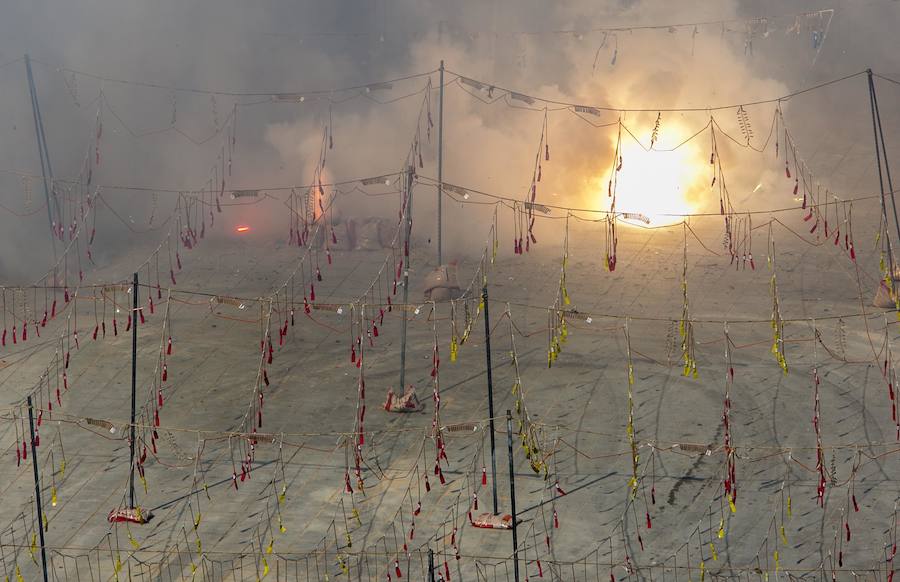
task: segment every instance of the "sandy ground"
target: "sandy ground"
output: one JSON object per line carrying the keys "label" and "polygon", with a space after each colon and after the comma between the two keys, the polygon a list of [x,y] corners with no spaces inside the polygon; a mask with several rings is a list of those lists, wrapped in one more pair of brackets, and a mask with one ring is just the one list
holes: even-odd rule
{"label": "sandy ground", "polygon": [[[681,316],[682,229],[621,229],[616,272],[603,270],[603,225],[573,224],[567,285],[573,309],[592,315],[568,317],[568,340],[552,369],[547,367],[548,311],[557,294],[562,248],[547,242],[525,257],[511,256],[507,239],[489,276],[499,510],[510,511],[505,410],[516,411],[509,325],[504,303],[508,301],[527,408],[549,464],[550,479],[533,472],[514,434],[514,452],[520,579],[600,580],[725,577],[764,579],[791,576],[885,579],[897,494],[897,444],[886,383],[880,369],[887,317],[870,305],[878,265],[868,242],[858,243],[863,274],[837,246],[810,246],[776,226],[778,294],[785,320],[813,318],[822,342],[815,342],[812,321],[790,321],[785,325],[787,376],[770,353],[772,300],[764,227],[754,237],[756,270],[737,270],[689,236],[688,293],[699,378],[683,377],[677,321]],[[129,448],[121,430],[130,409],[130,336],[123,333],[94,342],[83,328],[62,405],[41,428],[40,456],[51,580],[398,580],[394,559],[404,579],[426,580],[427,549],[433,549],[438,575],[456,580],[513,580],[511,533],[471,528],[466,515],[475,491],[481,513],[492,508],[483,322],[478,319],[456,362],[450,362],[450,312],[447,304],[410,314],[407,374],[426,404],[424,412],[392,416],[379,408],[388,387],[398,385],[400,310],[387,314],[372,347],[366,346],[365,491],[361,493],[352,472],[358,371],[350,361],[349,303],[371,282],[385,255],[380,252],[338,252],[317,288],[317,303],[343,303],[343,315],[328,309],[299,314],[268,370],[263,430],[278,436],[259,441],[250,478],[232,485],[232,447],[240,471],[240,437],[229,438],[251,403],[259,361],[259,305],[211,307],[207,297],[185,293],[200,290],[242,297],[264,296],[291,271],[300,251],[250,237],[189,252],[170,307],[173,343],[157,452],[146,459],[147,492],[138,481],[137,502],[155,515],[148,525],[113,527],[105,514],[124,502]],[[34,484],[30,462],[15,468],[15,430],[8,410],[0,427],[4,469],[0,478],[0,562],[8,579],[40,580],[30,549],[34,527]],[[54,343],[32,340],[5,353],[0,388],[4,402],[15,403],[53,357]],[[736,448],[737,499],[733,513],[722,491],[724,468],[725,319],[733,345],[730,430]],[[440,349],[441,422],[448,458],[443,486],[434,474],[435,442],[431,437],[433,317]],[[157,360],[164,304],[139,331],[139,403],[144,403]],[[637,494],[631,499],[632,457],[627,432],[626,317],[631,340],[635,441],[639,449]],[[824,509],[818,506],[812,367],[820,376],[821,436],[827,478]],[[147,252],[139,246],[91,276],[103,281],[121,277]],[[422,249],[414,251],[411,296],[421,298],[420,281],[434,259]],[[694,225],[709,249],[721,253],[719,218]],[[93,303],[79,303],[79,318],[93,328]],[[84,419],[108,419],[121,428],[114,435]],[[476,260],[464,260],[460,280],[469,281]],[[782,219],[805,233],[799,211]],[[353,494],[346,493],[344,475],[350,463]],[[49,503],[54,483],[59,501]],[[489,485],[480,485],[484,465]]]}

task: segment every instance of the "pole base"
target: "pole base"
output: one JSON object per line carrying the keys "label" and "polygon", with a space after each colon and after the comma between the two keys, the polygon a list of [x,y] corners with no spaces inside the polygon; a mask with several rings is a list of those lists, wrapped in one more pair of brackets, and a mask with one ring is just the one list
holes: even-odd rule
{"label": "pole base", "polygon": [[110,511],[107,518],[110,523],[125,522],[140,524],[147,523],[152,516],[150,513],[144,514],[139,506],[132,508],[121,508]]}

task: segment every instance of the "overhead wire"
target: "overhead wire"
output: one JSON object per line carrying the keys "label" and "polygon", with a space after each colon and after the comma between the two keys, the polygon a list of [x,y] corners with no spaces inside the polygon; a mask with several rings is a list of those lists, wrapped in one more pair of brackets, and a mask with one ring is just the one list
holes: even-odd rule
{"label": "overhead wire", "polygon": [[389,83],[395,83],[433,75],[438,69],[390,78],[365,84],[353,85],[330,89],[302,90],[287,91],[283,90],[264,91],[260,90],[250,91],[223,90],[184,86],[170,85],[159,83],[126,79],[105,75],[96,74],[64,66],[56,66],[50,63],[32,58],[31,61],[58,71],[109,83],[114,83],[169,91],[207,95],[218,95],[234,97],[259,97],[264,96],[275,97],[306,96],[318,96],[369,89]]}

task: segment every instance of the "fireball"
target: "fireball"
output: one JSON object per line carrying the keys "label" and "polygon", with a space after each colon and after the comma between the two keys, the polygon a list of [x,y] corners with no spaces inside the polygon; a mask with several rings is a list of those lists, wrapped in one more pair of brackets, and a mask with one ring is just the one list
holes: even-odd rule
{"label": "fireball", "polygon": [[[615,175],[613,180],[616,198],[616,212],[629,215],[621,217],[624,223],[645,224],[644,216],[649,220],[649,226],[662,226],[680,223],[685,215],[698,211],[700,195],[709,188],[715,168],[708,163],[695,140],[682,143],[689,135],[684,128],[676,125],[669,125],[660,131],[661,141],[656,143],[654,148],[648,150],[624,131],[622,136],[621,151],[621,167],[616,173],[615,168],[609,168],[604,176]],[[604,183],[601,204],[604,210],[609,210],[612,200],[609,194],[608,184]],[[661,143],[664,135],[666,143]]]}

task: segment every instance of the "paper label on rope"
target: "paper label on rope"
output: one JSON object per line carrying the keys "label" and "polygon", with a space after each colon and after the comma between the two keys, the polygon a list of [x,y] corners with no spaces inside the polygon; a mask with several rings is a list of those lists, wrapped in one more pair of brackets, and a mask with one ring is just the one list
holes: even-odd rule
{"label": "paper label on rope", "polygon": [[485,85],[475,80],[464,77],[459,77],[460,82],[471,87],[475,88],[476,90],[480,90],[484,89]]}
{"label": "paper label on rope", "polygon": [[379,176],[363,179],[359,182],[364,185],[389,184],[390,180],[394,175],[381,175],[383,176]]}
{"label": "paper label on rope", "polygon": [[535,210],[545,214],[551,214],[551,209],[544,205],[538,203],[526,202],[524,203],[526,210]]}
{"label": "paper label on rope", "polygon": [[639,213],[624,212],[622,215],[623,218],[629,220],[637,220],[642,222],[646,224],[650,224],[650,218],[643,214]]}
{"label": "paper label on rope", "polygon": [[453,192],[458,194],[464,196],[468,194],[468,190],[462,187],[452,184],[443,181],[442,186],[445,191]]}
{"label": "paper label on rope", "polygon": [[229,305],[235,307],[239,309],[245,309],[247,301],[240,299],[232,297],[224,296],[215,296],[210,299],[210,303],[216,305]]}
{"label": "paper label on rope", "polygon": [[595,107],[587,106],[576,105],[573,110],[577,113],[583,113],[592,115],[599,116],[601,113],[599,109]]}
{"label": "paper label on rope", "polygon": [[530,105],[536,101],[531,97],[524,94],[513,92],[509,92],[510,98],[524,102]]}

